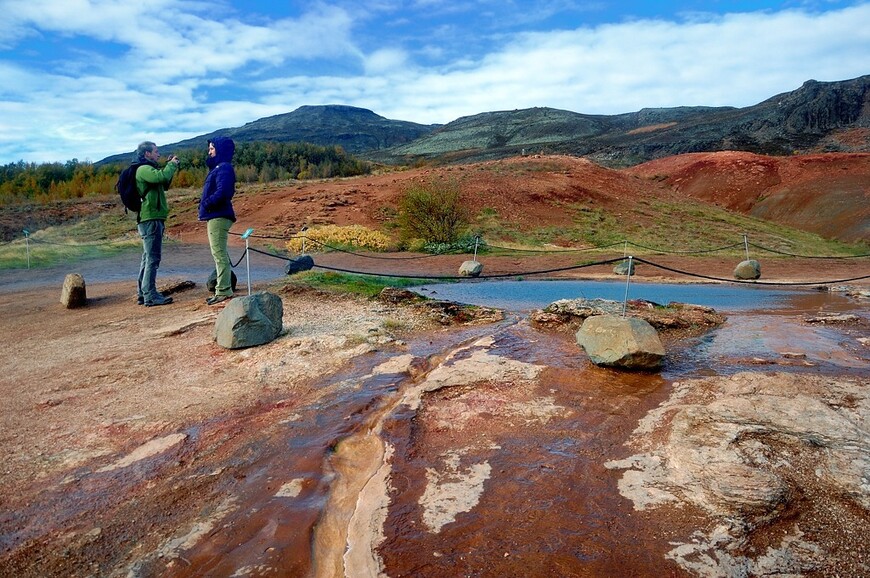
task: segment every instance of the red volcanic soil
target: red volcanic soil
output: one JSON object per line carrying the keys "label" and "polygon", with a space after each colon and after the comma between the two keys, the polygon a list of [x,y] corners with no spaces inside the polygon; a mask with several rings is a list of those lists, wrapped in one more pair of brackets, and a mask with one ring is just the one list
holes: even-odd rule
{"label": "red volcanic soil", "polygon": [[682,194],[756,217],[814,232],[822,236],[852,242],[870,239],[870,154],[825,154],[784,157],[771,157],[742,152],[684,154],[653,161],[627,169],[625,173],[660,180]]}
{"label": "red volcanic soil", "polygon": [[[641,227],[655,217],[637,210],[641,200],[676,202],[690,198],[853,243],[870,238],[870,154],[832,154],[791,157],[771,157],[739,152],[683,154],[620,170],[607,169],[582,158],[563,156],[528,156],[464,165],[403,170],[353,178],[253,187],[237,194],[235,205],[242,226],[253,227],[260,233],[288,236],[298,232],[303,226],[323,224],[380,226],[395,215],[401,195],[411,186],[437,181],[457,184],[472,215],[488,210],[497,214],[502,221],[523,230],[572,225],[572,215],[565,205],[581,205],[618,217],[627,217]],[[182,217],[169,226],[186,240],[205,241],[203,226]]]}

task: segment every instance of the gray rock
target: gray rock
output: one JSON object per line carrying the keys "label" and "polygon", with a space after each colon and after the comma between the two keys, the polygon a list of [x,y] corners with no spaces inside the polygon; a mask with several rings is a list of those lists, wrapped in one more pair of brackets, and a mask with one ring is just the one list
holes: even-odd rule
{"label": "gray rock", "polygon": [[635,267],[634,262],[627,260],[622,261],[615,265],[613,269],[613,273],[619,275],[635,275]]}
{"label": "gray rock", "polygon": [[307,271],[313,268],[314,264],[313,258],[309,255],[300,255],[296,257],[289,259],[285,268],[285,275],[291,275],[300,272]]}
{"label": "gray rock", "polygon": [[85,306],[87,301],[86,292],[86,284],[81,274],[73,273],[66,276],[64,280],[60,301],[67,309],[71,309]]}
{"label": "gray rock", "polygon": [[734,273],[734,278],[742,280],[753,280],[761,278],[761,270],[760,263],[755,260],[744,260],[736,266]]}
{"label": "gray rock", "polygon": [[656,331],[646,320],[632,317],[626,318],[610,315],[588,317],[576,334],[577,343],[586,351],[593,363],[597,365],[635,370],[654,370],[660,368],[665,351]]}
{"label": "gray rock", "polygon": [[283,304],[279,296],[271,293],[265,292],[231,299],[224,309],[218,315],[215,326],[215,339],[220,346],[230,349],[237,349],[261,345],[272,341],[280,335],[283,327]]}
{"label": "gray rock", "polygon": [[459,270],[459,276],[478,277],[481,273],[483,269],[483,265],[479,262],[474,260],[467,260],[462,263]]}

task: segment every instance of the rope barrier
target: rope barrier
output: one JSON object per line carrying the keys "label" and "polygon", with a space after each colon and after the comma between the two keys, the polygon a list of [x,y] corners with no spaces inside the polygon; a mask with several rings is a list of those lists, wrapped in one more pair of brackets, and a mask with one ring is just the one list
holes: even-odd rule
{"label": "rope barrier", "polygon": [[[86,247],[103,246],[113,245],[119,241],[106,241],[83,243],[69,243],[55,242],[37,239],[30,237],[29,242],[34,244],[38,244],[54,246]],[[123,239],[127,241],[131,239]]]}
{"label": "rope barrier", "polygon": [[870,257],[870,254],[866,254],[842,256],[816,256],[795,254],[777,250],[753,243],[750,242],[749,245],[761,250],[792,257],[811,259],[846,259]]}
{"label": "rope barrier", "polygon": [[634,257],[635,261],[644,263],[657,268],[671,272],[694,277],[723,282],[747,284],[760,285],[791,285],[795,286],[804,285],[820,285],[842,283],[866,279],[870,279],[870,275],[861,276],[845,279],[825,281],[805,282],[773,282],[754,280],[747,280],[719,278],[696,273],[687,272],[652,262],[638,257]]}
{"label": "rope barrier", "polygon": [[[435,280],[472,281],[503,278],[536,276],[575,270],[625,261],[628,257],[623,256],[615,258],[583,264],[540,270],[476,276],[478,277],[442,275],[408,275],[363,271],[339,268],[315,263],[315,268],[343,273],[379,277]],[[754,285],[793,286],[822,285],[844,283],[870,279],[870,275],[865,275],[835,280],[800,282],[785,282],[735,279],[718,277],[677,269],[638,257],[631,257],[634,261],[676,274],[718,282]],[[699,254],[715,252],[743,245],[750,245],[758,249],[790,257],[812,259],[846,259],[870,257],[870,254],[842,256],[816,256],[795,254],[777,250],[746,241],[714,249],[693,251],[669,251],[662,254]],[[404,261],[436,257],[442,255],[427,255],[407,257],[391,257],[359,253],[339,248],[305,236],[296,235],[290,238],[304,238],[312,243],[339,253],[361,258],[394,261]],[[559,249],[546,251],[515,249],[490,245],[486,245],[490,248],[521,252],[564,253],[605,249],[621,244],[628,245],[654,251],[661,250],[627,241],[588,249]],[[252,247],[247,247],[236,263],[230,265],[236,268],[251,251],[288,262],[292,257],[268,252]],[[38,244],[79,247],[109,245],[111,241],[92,243],[75,244],[46,241],[29,237],[28,241]],[[282,237],[247,234],[247,237],[267,239],[287,239]]]}
{"label": "rope barrier", "polygon": [[[296,238],[302,238],[295,235],[289,237],[281,236],[263,235],[259,235],[251,234],[247,237],[252,238],[268,239],[279,240],[286,240]],[[235,236],[241,236],[244,234],[231,231],[227,234]]]}
{"label": "rope barrier", "polygon": [[[315,262],[314,267],[320,269],[349,274],[362,275],[375,277],[461,281],[469,281],[517,277],[527,277],[574,270],[595,266],[605,265],[625,261],[625,257],[619,257],[585,264],[540,270],[489,275],[483,275],[476,277],[440,275],[425,275],[399,274],[363,271],[323,265]],[[834,284],[870,279],[870,275],[866,275],[835,280],[800,282],[780,282],[736,279],[717,277],[691,272],[670,267],[637,257],[633,257],[634,261],[674,273],[696,278],[726,283],[734,283],[752,285],[794,286],[808,286]],[[252,247],[248,250],[267,256],[289,261],[289,257],[278,255],[257,249]]]}
{"label": "rope barrier", "polygon": [[314,267],[331,271],[377,277],[420,279],[453,280],[460,281],[475,281],[487,279],[494,279],[514,277],[524,277],[572,270],[595,266],[610,264],[625,260],[621,257],[602,261],[585,264],[550,269],[517,273],[509,273],[489,275],[482,275],[477,277],[459,276],[429,276],[409,275],[389,274],[365,272],[332,267],[315,263]]}
{"label": "rope barrier", "polygon": [[663,254],[682,254],[686,255],[711,253],[731,249],[743,245],[743,243],[736,243],[712,249],[696,250],[668,250],[651,247],[629,241],[622,241],[606,245],[583,248],[566,248],[542,249],[528,249],[514,248],[488,244],[485,246],[491,249],[497,249],[507,251],[533,253],[561,253],[584,252],[600,250],[622,245],[630,245],[637,248],[644,249]]}
{"label": "rope barrier", "polygon": [[238,261],[233,264],[231,261],[231,268],[234,268],[238,266],[245,257],[247,255],[248,249],[246,249],[242,254]]}
{"label": "rope barrier", "polygon": [[676,250],[670,250],[658,249],[642,245],[628,241],[628,244],[638,248],[642,248],[663,254],[681,254],[685,255],[696,254],[703,254],[717,252],[734,248],[743,245],[743,243],[737,243],[717,248],[705,250],[686,251]]}

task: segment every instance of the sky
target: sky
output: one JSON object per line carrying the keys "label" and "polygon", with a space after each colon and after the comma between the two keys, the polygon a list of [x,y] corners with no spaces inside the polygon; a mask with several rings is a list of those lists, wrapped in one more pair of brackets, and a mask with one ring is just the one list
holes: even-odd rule
{"label": "sky", "polygon": [[839,81],[870,74],[870,1],[820,0],[755,1],[393,0],[171,0],[0,0],[0,163],[95,161],[134,149],[143,140],[167,144],[311,105],[341,104],[369,109],[385,118],[440,125],[471,114],[536,107],[551,107],[586,114],[619,114],[651,107],[702,106],[749,106],[800,87],[806,80]]}

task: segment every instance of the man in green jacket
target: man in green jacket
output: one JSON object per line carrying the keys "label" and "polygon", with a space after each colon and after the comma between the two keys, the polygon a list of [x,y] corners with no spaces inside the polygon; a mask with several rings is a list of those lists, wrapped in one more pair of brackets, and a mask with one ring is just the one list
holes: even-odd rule
{"label": "man in green jacket", "polygon": [[165,193],[178,167],[179,161],[175,155],[170,157],[166,166],[161,170],[157,164],[160,154],[155,143],[147,141],[139,145],[137,151],[137,163],[144,163],[136,170],[136,184],[142,200],[141,210],[137,217],[138,231],[143,241],[143,252],[138,280],[138,303],[149,307],[172,303],[172,298],[163,295],[156,290],[156,277],[162,254],[162,242],[169,209]]}

